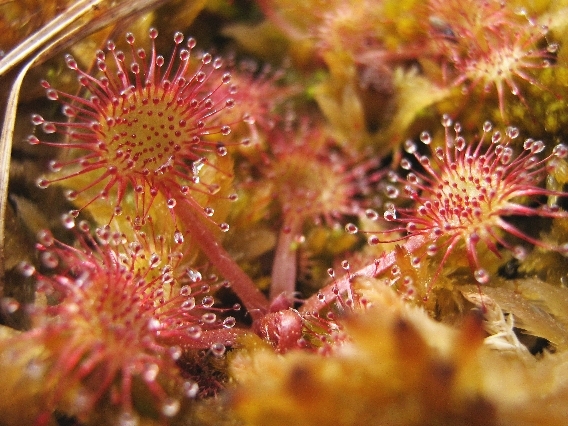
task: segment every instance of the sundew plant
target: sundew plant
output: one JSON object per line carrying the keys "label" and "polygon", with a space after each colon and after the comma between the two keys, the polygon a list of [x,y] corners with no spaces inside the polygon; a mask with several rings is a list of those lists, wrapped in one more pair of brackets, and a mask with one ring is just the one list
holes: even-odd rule
{"label": "sundew plant", "polygon": [[[566,6],[548,1],[306,1],[181,1],[131,15],[71,44],[33,69],[21,94],[14,136],[5,227],[5,268],[0,297],[0,425],[146,425],[563,424],[568,421],[564,403],[568,395],[568,225],[567,100]],[[25,37],[39,28],[37,4],[0,3],[0,26],[7,36],[0,52],[16,51],[27,44]],[[46,11],[72,12],[67,3],[47,1]]]}

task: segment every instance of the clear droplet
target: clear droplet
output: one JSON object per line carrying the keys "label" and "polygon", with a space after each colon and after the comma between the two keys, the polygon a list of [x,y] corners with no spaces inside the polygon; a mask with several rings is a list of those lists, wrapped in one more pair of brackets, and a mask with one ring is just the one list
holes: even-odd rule
{"label": "clear droplet", "polygon": [[50,183],[47,179],[43,178],[39,178],[36,180],[36,184],[39,188],[44,189],[48,187],[49,187]]}
{"label": "clear droplet", "polygon": [[174,242],[177,244],[183,244],[184,240],[184,237],[182,232],[178,230],[177,229],[174,233]]}
{"label": "clear droplet", "polygon": [[385,189],[385,192],[388,198],[392,199],[396,199],[399,195],[399,191],[396,187],[389,185],[387,185]]}
{"label": "clear droplet", "polygon": [[202,334],[202,330],[200,326],[196,325],[191,325],[193,326],[188,327],[186,331],[189,337],[194,339],[198,339],[200,338]]}
{"label": "clear droplet", "polygon": [[522,246],[515,246],[513,249],[512,254],[513,252],[513,257],[518,260],[521,261],[525,260],[528,254],[528,252],[526,248]]}
{"label": "clear droplet", "polygon": [[11,297],[4,297],[1,302],[1,306],[3,311],[9,315],[15,313],[20,307],[20,303],[15,299]]}
{"label": "clear droplet", "polygon": [[434,256],[438,251],[438,247],[434,244],[429,244],[427,248],[427,255],[430,256]]}
{"label": "clear droplet", "polygon": [[564,144],[559,144],[554,147],[553,152],[554,155],[560,158],[566,158],[568,155],[568,146],[567,146]]}
{"label": "clear droplet", "polygon": [[27,137],[27,142],[31,145],[36,145],[40,144],[40,140],[35,136],[33,135],[31,135]]}
{"label": "clear droplet", "polygon": [[180,309],[184,311],[189,311],[195,308],[196,304],[195,298],[191,297],[181,303]]}
{"label": "clear droplet", "polygon": [[432,140],[431,136],[430,135],[427,131],[423,131],[420,135],[420,139],[423,143],[427,145],[431,144]]}
{"label": "clear droplet", "polygon": [[53,269],[53,268],[57,267],[59,263],[59,259],[56,255],[49,251],[44,251],[46,252],[41,253],[41,261],[43,265],[47,268]]}
{"label": "clear droplet", "polygon": [[183,383],[183,391],[185,396],[192,399],[196,397],[197,396],[199,391],[199,387],[197,383],[192,381],[188,381]]}
{"label": "clear droplet", "polygon": [[168,417],[172,417],[176,415],[179,411],[180,407],[180,403],[177,399],[171,398],[166,398],[162,405],[161,411],[164,416]]}
{"label": "clear droplet", "polygon": [[201,317],[202,321],[206,324],[211,324],[215,323],[216,319],[216,314],[211,312],[205,312]]}
{"label": "clear droplet", "polygon": [[68,229],[71,229],[75,227],[75,218],[71,215],[68,213],[64,213],[61,218],[63,226]]}
{"label": "clear droplet", "polygon": [[226,346],[221,343],[215,343],[211,345],[210,349],[212,353],[212,354],[219,357],[224,355],[226,350]]}
{"label": "clear droplet", "polygon": [[236,320],[234,317],[230,316],[223,320],[223,327],[228,328],[233,328],[236,324]]}
{"label": "clear droplet", "polygon": [[474,273],[474,277],[478,283],[483,284],[484,284],[488,283],[490,278],[489,274],[485,269],[479,268]]}
{"label": "clear droplet", "polygon": [[31,264],[27,262],[23,261],[19,263],[18,267],[18,271],[25,277],[30,277],[34,275],[35,271],[35,267]]}
{"label": "clear droplet", "polygon": [[379,215],[375,210],[371,209],[367,209],[366,211],[365,209],[365,216],[369,219],[373,221],[374,221],[378,220],[379,216]]}
{"label": "clear droplet", "polygon": [[392,207],[385,211],[383,215],[385,220],[387,221],[391,221],[396,220],[396,211],[393,205]]}
{"label": "clear droplet", "polygon": [[355,234],[358,232],[358,228],[355,224],[351,223],[349,223],[345,225],[345,231],[350,234]]}
{"label": "clear droplet", "polygon": [[143,379],[147,382],[152,382],[156,379],[159,372],[159,367],[157,364],[153,363],[145,366],[144,371],[143,369],[142,375]]}
{"label": "clear droplet", "polygon": [[195,283],[195,282],[199,282],[202,281],[202,275],[199,271],[189,268],[186,271],[187,274],[190,280]]}
{"label": "clear droplet", "polygon": [[181,347],[177,346],[171,346],[168,350],[170,357],[174,360],[179,360],[183,353]]}
{"label": "clear droplet", "polygon": [[454,146],[457,151],[461,151],[465,148],[467,143],[466,143],[465,139],[461,136],[457,136],[454,140]]}
{"label": "clear droplet", "polygon": [[412,154],[416,153],[417,149],[417,147],[415,143],[411,140],[406,140],[404,143],[404,148],[407,153]]}
{"label": "clear droplet", "polygon": [[512,126],[508,126],[506,130],[506,134],[510,139],[514,139],[518,137],[520,133],[518,128]]}
{"label": "clear droplet", "polygon": [[368,244],[372,246],[376,245],[380,243],[380,239],[375,235],[370,235],[367,240]]}
{"label": "clear droplet", "polygon": [[137,416],[135,416],[132,412],[128,411],[124,411],[118,416],[117,421],[117,425],[120,426],[137,426],[139,425],[139,421]]}
{"label": "clear droplet", "polygon": [[201,303],[204,308],[211,308],[214,304],[214,298],[211,296],[206,296],[202,299]]}

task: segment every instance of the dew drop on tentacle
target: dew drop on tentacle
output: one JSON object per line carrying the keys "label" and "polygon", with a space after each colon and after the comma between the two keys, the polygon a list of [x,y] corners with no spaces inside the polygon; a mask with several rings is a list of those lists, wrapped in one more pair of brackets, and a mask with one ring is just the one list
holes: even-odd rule
{"label": "dew drop on tentacle", "polygon": [[186,397],[191,399],[195,398],[198,394],[199,390],[199,387],[197,383],[192,381],[186,381],[185,383],[184,381],[182,388],[183,388],[183,392]]}
{"label": "dew drop on tentacle", "polygon": [[217,318],[215,313],[209,312],[205,312],[201,317],[203,323],[208,324],[214,324]]}
{"label": "dew drop on tentacle", "polygon": [[50,181],[44,178],[38,178],[36,181],[36,185],[41,189],[45,189],[49,187],[50,185]]}
{"label": "dew drop on tentacle", "polygon": [[427,255],[429,256],[433,256],[438,252],[438,248],[436,244],[431,244],[427,246]]}
{"label": "dew drop on tentacle", "polygon": [[442,125],[447,128],[451,127],[451,126],[453,123],[451,117],[447,114],[443,114],[442,119]]}
{"label": "dew drop on tentacle", "polygon": [[553,150],[553,155],[554,155],[560,158],[566,158],[568,155],[568,146],[565,146],[567,145],[561,143],[556,145]]}
{"label": "dew drop on tentacle", "polygon": [[191,338],[194,339],[198,339],[200,338],[202,334],[202,330],[200,326],[196,325],[191,325],[193,326],[189,326],[186,330],[187,335]]}
{"label": "dew drop on tentacle", "polygon": [[161,411],[164,416],[168,417],[172,417],[176,415],[179,411],[180,407],[180,404],[179,400],[169,397],[167,398],[166,398],[162,404]]}
{"label": "dew drop on tentacle", "polygon": [[185,297],[189,296],[191,293],[191,288],[189,285],[185,285],[181,287],[179,292],[180,296]]}
{"label": "dew drop on tentacle", "polygon": [[391,170],[387,172],[387,178],[391,183],[395,183],[399,181],[399,177],[397,173]]}
{"label": "dew drop on tentacle", "polygon": [[184,236],[182,232],[178,230],[176,230],[173,237],[176,244],[183,244],[184,240]]}
{"label": "dew drop on tentacle", "polygon": [[367,209],[366,211],[365,209],[365,215],[367,219],[374,221],[378,220],[379,216],[379,215],[375,210],[371,209]]}
{"label": "dew drop on tentacle", "polygon": [[228,317],[226,317],[223,321],[223,327],[226,328],[233,328],[236,324],[236,320],[234,317],[230,316]]}
{"label": "dew drop on tentacle", "polygon": [[75,227],[75,217],[72,215],[68,213],[66,213],[61,216],[61,220],[64,227],[68,229],[71,229]]}
{"label": "dew drop on tentacle", "polygon": [[131,411],[123,411],[123,412],[119,414],[116,420],[117,420],[117,426],[137,426],[139,425],[139,421],[138,417],[134,415]]}
{"label": "dew drop on tentacle", "polygon": [[497,144],[501,142],[502,136],[500,132],[499,131],[495,131],[492,135],[492,136],[491,140],[493,144]]}
{"label": "dew drop on tentacle", "polygon": [[484,269],[480,268],[474,271],[474,277],[477,282],[481,284],[486,284],[489,282],[490,276],[488,272]]}
{"label": "dew drop on tentacle", "polygon": [[525,260],[528,255],[528,252],[526,248],[522,246],[515,246],[512,251],[513,257],[518,260],[521,261]]}
{"label": "dew drop on tentacle", "polygon": [[370,235],[367,240],[368,244],[372,246],[376,245],[380,243],[380,239],[375,235]]}
{"label": "dew drop on tentacle", "polygon": [[194,309],[196,305],[196,303],[195,298],[191,297],[186,300],[180,305],[180,309],[183,311],[190,311]]}
{"label": "dew drop on tentacle", "polygon": [[45,120],[44,120],[42,116],[38,114],[32,114],[31,118],[32,124],[36,126],[39,125],[43,124]]}
{"label": "dew drop on tentacle", "polygon": [[45,230],[40,230],[37,235],[37,239],[40,244],[44,247],[50,247],[54,244],[55,240],[50,230],[44,229]]}
{"label": "dew drop on tentacle", "polygon": [[193,282],[201,282],[202,280],[202,275],[199,271],[189,268],[186,271],[186,273],[189,279]]}
{"label": "dew drop on tentacle", "polygon": [[35,273],[35,267],[31,264],[25,261],[23,261],[19,263],[17,268],[21,275],[25,277],[30,277],[34,275]]}
{"label": "dew drop on tentacle", "polygon": [[219,143],[216,148],[216,152],[218,156],[226,156],[228,152],[227,148],[223,144]]}
{"label": "dew drop on tentacle", "polygon": [[214,304],[214,298],[211,296],[206,296],[202,299],[201,304],[204,308],[211,308]]}
{"label": "dew drop on tentacle", "polygon": [[427,131],[423,131],[420,135],[420,141],[427,145],[430,145],[432,141],[432,139],[430,135]]}
{"label": "dew drop on tentacle", "polygon": [[168,348],[168,353],[170,356],[172,360],[176,361],[180,359],[183,353],[183,352],[180,346],[170,346],[172,347]]}
{"label": "dew drop on tentacle", "polygon": [[397,277],[401,275],[401,268],[397,265],[393,265],[391,268],[390,272],[393,277]]}
{"label": "dew drop on tentacle", "polygon": [[11,297],[5,297],[1,299],[0,305],[2,310],[8,315],[13,314],[18,311],[20,307],[20,303],[15,299]]}
{"label": "dew drop on tentacle", "polygon": [[355,224],[351,223],[349,223],[345,225],[345,231],[350,234],[355,234],[358,232],[358,228]]}
{"label": "dew drop on tentacle", "polygon": [[411,170],[412,166],[412,164],[408,159],[404,158],[400,161],[400,165],[402,169],[407,170]]}
{"label": "dew drop on tentacle", "polygon": [[221,343],[215,343],[210,346],[211,353],[215,356],[220,357],[224,355],[226,351],[226,346]]}
{"label": "dew drop on tentacle", "polygon": [[387,185],[385,188],[385,193],[389,199],[396,199],[399,195],[399,190],[395,187],[391,185]]}
{"label": "dew drop on tentacle", "polygon": [[394,206],[392,205],[388,207],[388,208],[384,213],[383,215],[385,220],[388,221],[394,221],[396,218],[396,210]]}
{"label": "dew drop on tentacle", "polygon": [[517,127],[509,126],[506,130],[506,135],[511,139],[516,139],[520,134],[520,132],[518,128]]}
{"label": "dew drop on tentacle", "polygon": [[34,135],[29,135],[26,140],[31,145],[36,145],[40,144],[40,140]]}
{"label": "dew drop on tentacle", "polygon": [[465,148],[467,144],[465,140],[462,136],[457,136],[454,140],[454,146],[457,151],[461,152]]}
{"label": "dew drop on tentacle", "polygon": [[404,148],[407,153],[412,154],[416,153],[417,151],[417,147],[415,143],[411,140],[406,140],[404,143]]}

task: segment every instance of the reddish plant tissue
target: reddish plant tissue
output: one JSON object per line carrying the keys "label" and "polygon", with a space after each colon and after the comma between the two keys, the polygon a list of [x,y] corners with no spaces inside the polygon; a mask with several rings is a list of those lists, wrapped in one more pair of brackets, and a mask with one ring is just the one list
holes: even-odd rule
{"label": "reddish plant tissue", "polygon": [[[467,95],[480,88],[482,93],[489,93],[495,88],[501,117],[505,119],[506,94],[507,90],[519,99],[524,106],[530,109],[521,91],[520,83],[524,81],[543,90],[549,90],[534,76],[534,71],[550,66],[554,62],[558,44],[546,41],[548,29],[545,25],[540,25],[530,18],[525,10],[515,8],[503,2],[495,0],[468,1],[464,2],[456,1],[431,0],[429,3],[430,15],[428,22],[430,33],[435,46],[433,51],[437,53],[445,64],[447,73],[455,86],[463,85],[463,90]],[[545,41],[545,47],[540,46]]]}
{"label": "reddish plant tissue", "polygon": [[185,266],[181,252],[169,250],[164,238],[140,233],[136,240],[129,242],[119,233],[113,233],[107,228],[97,229],[96,239],[92,237],[84,221],[77,226],[81,231],[78,236],[79,248],[72,247],[55,240],[48,231],[41,231],[38,246],[43,267],[57,271],[52,275],[43,275],[29,264],[21,264],[23,275],[36,277],[38,290],[56,301],[54,305],[33,310],[36,326],[18,337],[20,344],[27,339],[42,343],[53,350],[46,363],[50,366],[45,379],[53,384],[45,399],[45,412],[50,413],[76,392],[70,411],[82,419],[107,397],[117,407],[118,421],[138,417],[133,403],[133,382],[141,382],[152,397],[151,409],[164,418],[175,416],[180,408],[180,396],[193,397],[199,392],[197,383],[184,380],[176,362],[187,348],[205,348],[216,356],[223,356],[226,345],[232,345],[239,332],[233,329],[237,321],[227,313],[241,307],[217,308],[212,294],[222,285],[215,277],[205,277],[197,270]]}
{"label": "reddish plant tissue", "polygon": [[331,226],[339,224],[340,219],[350,215],[355,216],[363,210],[361,201],[362,195],[370,193],[372,185],[381,174],[375,172],[379,163],[378,158],[362,161],[350,157],[328,135],[321,124],[300,123],[297,131],[287,127],[285,130],[277,129],[271,134],[271,147],[273,155],[268,161],[264,175],[273,182],[283,222],[280,231],[273,265],[270,298],[273,301],[283,294],[291,300],[295,289],[297,269],[297,240],[301,238],[305,225],[311,222],[317,225],[325,224]]}
{"label": "reddish plant tissue", "polygon": [[[234,90],[230,73],[222,71],[222,60],[204,52],[195,61],[192,55],[196,43],[193,38],[188,38],[185,48],[181,48],[184,37],[180,32],[174,35],[175,49],[169,61],[157,53],[153,42],[159,33],[154,29],[150,29],[152,48],[149,56],[144,49],[136,50],[134,35],[126,34],[126,40],[131,49],[131,62],[127,63],[127,54],[116,49],[115,43],[109,40],[106,54],[100,50],[96,55],[96,68],[101,76],[97,78],[81,70],[71,55],[66,56],[67,66],[78,74],[79,83],[90,96],[87,100],[58,90],[45,81],[41,82],[49,99],[63,103],[62,113],[70,120],[63,122],[48,121],[36,114],[32,117],[33,124],[41,127],[44,133],[57,133],[66,137],[66,142],[43,142],[34,134],[27,139],[32,144],[43,144],[80,150],[81,154],[67,161],[53,160],[50,168],[57,174],[50,179],[42,178],[37,182],[40,187],[81,175],[89,175],[86,187],[68,192],[68,198],[74,199],[81,195],[89,200],[87,205],[100,198],[108,198],[115,189],[115,214],[122,212],[121,203],[128,189],[135,191],[139,216],[145,217],[155,197],[161,192],[172,212],[178,199],[187,200],[194,208],[212,210],[198,204],[192,196],[193,191],[214,195],[219,189],[218,184],[203,182],[200,177],[201,170],[208,162],[207,153],[213,152],[220,156],[226,155],[227,149],[219,140],[231,132],[229,124],[221,123],[222,111],[234,105]],[[112,63],[106,62],[109,55]]]}
{"label": "reddish plant tissue", "polygon": [[[105,52],[98,51],[96,67],[102,76],[97,78],[79,69],[71,55],[66,58],[67,65],[78,74],[79,83],[92,97],[85,99],[52,88],[48,82],[42,82],[49,99],[62,101],[64,114],[70,119],[66,122],[50,122],[36,114],[31,121],[46,133],[59,133],[67,139],[63,142],[40,141],[34,134],[28,138],[29,143],[51,145],[60,148],[78,150],[79,154],[67,161],[55,160],[50,164],[55,175],[52,179],[42,178],[38,181],[39,187],[81,176],[87,177],[85,187],[67,192],[70,200],[80,196],[89,200],[82,209],[97,200],[109,198],[115,192],[113,217],[123,212],[125,196],[133,191],[136,204],[135,224],[143,225],[157,196],[161,195],[176,225],[175,240],[182,240],[188,233],[222,275],[231,282],[234,290],[254,316],[265,310],[267,301],[219,243],[217,235],[205,223],[213,221],[214,207],[201,205],[198,194],[215,197],[221,188],[217,182],[205,183],[201,176],[204,166],[213,166],[215,176],[228,175],[233,171],[214,166],[210,154],[225,157],[228,148],[218,140],[231,132],[230,126],[222,123],[223,111],[233,107],[235,90],[229,73],[222,70],[222,60],[203,52],[196,64],[192,60],[192,52],[196,44],[193,38],[188,38],[185,49],[180,47],[184,39],[181,33],[174,34],[174,51],[169,61],[157,54],[154,43],[158,31],[151,29],[152,50],[149,57],[143,49],[135,50],[134,35],[126,34],[126,40],[131,49],[132,62],[127,66],[125,53],[117,50],[114,42],[108,42],[107,49],[114,64],[107,63]],[[217,224],[222,232],[227,232],[230,226],[225,222]],[[230,194],[228,200],[236,200],[236,194]],[[76,218],[79,209],[69,213]]]}
{"label": "reddish plant tissue", "polygon": [[[491,123],[484,123],[482,135],[478,141],[468,143],[460,133],[461,127],[457,122],[453,127],[456,135],[451,134],[452,119],[444,115],[445,141],[443,147],[431,149],[431,155],[421,155],[416,143],[407,140],[404,148],[419,164],[415,167],[409,159],[402,159],[401,167],[408,171],[405,180],[393,172],[389,176],[392,183],[385,186],[385,194],[391,199],[407,198],[413,201],[413,207],[396,207],[392,202],[388,204],[383,217],[386,221],[403,226],[385,232],[405,232],[403,239],[421,235],[425,240],[427,256],[434,256],[443,250],[436,277],[452,251],[464,246],[467,258],[477,281],[484,285],[491,278],[478,259],[478,244],[482,243],[496,255],[500,257],[500,246],[507,248],[520,258],[526,256],[526,249],[521,245],[512,245],[502,234],[509,234],[525,242],[565,253],[566,247],[552,247],[520,230],[502,218],[509,216],[526,216],[556,218],[568,216],[555,205],[540,205],[536,207],[520,203],[525,198],[565,196],[564,192],[549,190],[540,186],[555,157],[564,158],[568,155],[568,147],[562,144],[556,145],[549,156],[542,159],[536,156],[546,149],[544,142],[531,139],[524,140],[522,152],[517,155],[510,143],[520,135],[516,128],[508,127],[505,134],[492,130]],[[429,147],[433,140],[426,131],[420,137],[422,143]],[[378,233],[371,233],[368,243],[377,244],[381,241]],[[376,221],[380,215],[369,210],[368,216]],[[396,183],[404,185],[401,192]]]}

